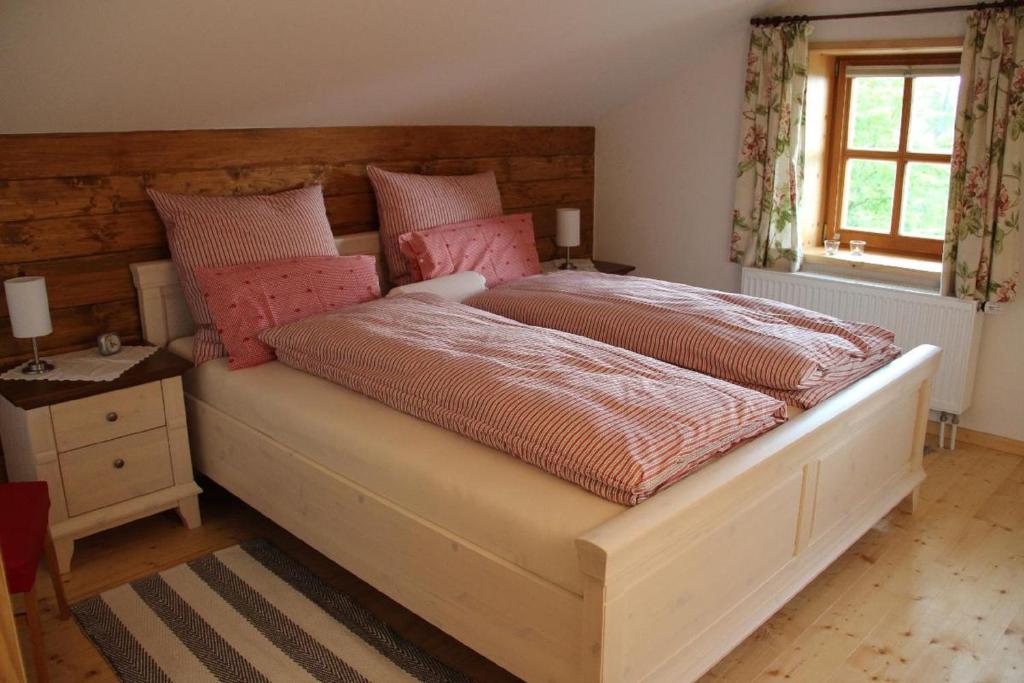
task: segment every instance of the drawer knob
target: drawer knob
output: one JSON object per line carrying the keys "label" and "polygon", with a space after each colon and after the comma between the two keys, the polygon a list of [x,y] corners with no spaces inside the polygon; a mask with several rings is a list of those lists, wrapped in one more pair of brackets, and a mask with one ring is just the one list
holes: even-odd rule
{"label": "drawer knob", "polygon": [[124,467],[125,463],[124,459],[118,458],[113,461],[113,465],[115,469],[120,469]]}
{"label": "drawer knob", "polygon": [[107,413],[105,417],[108,422],[116,422],[119,416],[116,412],[112,411]]}

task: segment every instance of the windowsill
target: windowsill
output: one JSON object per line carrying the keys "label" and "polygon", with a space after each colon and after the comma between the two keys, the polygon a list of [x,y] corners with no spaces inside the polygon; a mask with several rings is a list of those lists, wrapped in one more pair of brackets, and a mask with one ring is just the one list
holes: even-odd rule
{"label": "windowsill", "polygon": [[850,279],[897,284],[932,290],[938,290],[941,275],[942,265],[940,261],[923,257],[902,256],[868,251],[863,257],[853,257],[847,249],[843,249],[836,256],[826,256],[823,247],[815,246],[805,248],[803,271],[841,276]]}

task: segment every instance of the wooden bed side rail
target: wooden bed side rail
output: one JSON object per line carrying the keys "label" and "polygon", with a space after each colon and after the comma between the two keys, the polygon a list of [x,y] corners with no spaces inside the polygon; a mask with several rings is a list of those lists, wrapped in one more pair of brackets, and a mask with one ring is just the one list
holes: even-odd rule
{"label": "wooden bed side rail", "polygon": [[808,583],[885,514],[913,492],[925,476],[921,462],[932,376],[937,371],[941,350],[923,344],[825,402],[742,447],[690,477],[585,534],[575,542],[584,579],[584,631],[582,643],[585,681],[689,680],[702,674]]}

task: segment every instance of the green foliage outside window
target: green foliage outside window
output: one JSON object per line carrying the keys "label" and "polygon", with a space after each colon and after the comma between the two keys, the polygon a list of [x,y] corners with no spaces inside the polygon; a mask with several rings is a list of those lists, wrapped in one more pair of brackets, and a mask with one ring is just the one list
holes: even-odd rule
{"label": "green foliage outside window", "polygon": [[[890,152],[899,150],[905,78],[862,76],[852,79],[848,148],[856,155],[856,150]],[[895,161],[850,158],[844,170],[843,228],[887,234],[890,230],[896,186],[897,165]],[[913,80],[907,150],[912,153],[951,154],[959,79],[955,76],[917,76]],[[908,162],[905,169],[899,235],[942,240],[945,228],[949,188],[949,163]]]}

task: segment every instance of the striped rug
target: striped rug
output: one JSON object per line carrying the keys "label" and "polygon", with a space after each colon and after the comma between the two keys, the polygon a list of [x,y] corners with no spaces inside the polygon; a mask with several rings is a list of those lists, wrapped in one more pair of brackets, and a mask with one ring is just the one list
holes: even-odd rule
{"label": "striped rug", "polygon": [[72,605],[75,618],[123,682],[208,681],[322,681],[381,682],[402,681],[459,682],[470,680],[405,640],[367,610],[333,588],[265,540],[252,540],[118,587]]}

